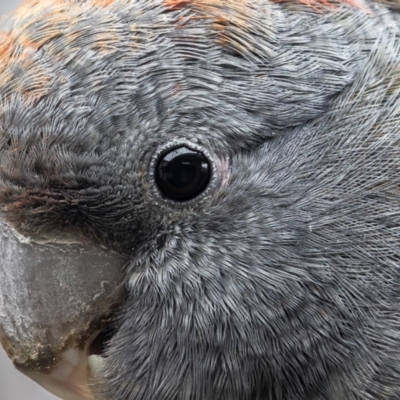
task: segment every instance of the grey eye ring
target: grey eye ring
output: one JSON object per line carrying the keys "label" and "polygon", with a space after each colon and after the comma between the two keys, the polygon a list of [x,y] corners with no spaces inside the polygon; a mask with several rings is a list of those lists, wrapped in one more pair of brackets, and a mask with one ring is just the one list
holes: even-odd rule
{"label": "grey eye ring", "polygon": [[210,152],[202,146],[193,143],[184,139],[176,139],[159,148],[152,159],[150,167],[153,185],[157,195],[165,201],[185,205],[190,204],[203,198],[208,194],[213,186],[215,186],[216,170],[214,159]]}

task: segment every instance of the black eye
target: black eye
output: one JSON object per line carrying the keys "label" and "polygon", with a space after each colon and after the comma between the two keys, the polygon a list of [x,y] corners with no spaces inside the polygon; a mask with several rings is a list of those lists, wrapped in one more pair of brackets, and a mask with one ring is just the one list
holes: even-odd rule
{"label": "black eye", "polygon": [[190,200],[201,194],[207,187],[211,178],[211,167],[209,162],[203,153],[191,149],[185,146],[180,146],[169,150],[161,155],[156,165],[155,178],[157,184],[162,194],[166,197],[173,200],[182,202]]}

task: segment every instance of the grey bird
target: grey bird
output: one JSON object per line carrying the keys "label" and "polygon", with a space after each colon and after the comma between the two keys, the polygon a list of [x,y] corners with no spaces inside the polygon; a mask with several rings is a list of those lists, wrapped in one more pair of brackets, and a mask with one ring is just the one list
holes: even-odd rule
{"label": "grey bird", "polygon": [[400,400],[400,18],[395,3],[381,4],[367,0],[352,1],[182,0],[30,0],[3,22],[0,34],[0,282],[0,339],[16,367],[64,399],[144,400]]}

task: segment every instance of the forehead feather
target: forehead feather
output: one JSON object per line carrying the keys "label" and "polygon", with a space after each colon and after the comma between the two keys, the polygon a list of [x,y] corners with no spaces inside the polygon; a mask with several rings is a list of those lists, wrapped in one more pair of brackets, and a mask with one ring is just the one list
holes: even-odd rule
{"label": "forehead feather", "polygon": [[[91,124],[101,126],[101,132],[107,132],[103,121],[105,117],[114,118],[113,123],[107,121],[107,128],[115,125],[115,117],[123,115],[132,132],[155,132],[147,124],[162,124],[167,131],[165,120],[171,121],[175,133],[178,121],[182,126],[182,133],[194,128],[197,133],[208,126],[208,131],[217,136],[222,132],[248,141],[248,131],[255,132],[255,137],[274,135],[276,131],[314,117],[322,112],[327,99],[352,80],[357,59],[354,55],[356,47],[334,20],[326,18],[299,3],[292,9],[263,0],[190,1],[168,0],[91,0],[83,1],[61,0],[27,1],[8,21],[0,35],[4,39],[0,44],[0,99],[2,104],[17,104],[8,101],[12,95],[32,104],[33,111],[62,118],[71,121],[72,110],[79,120],[83,114],[92,114]],[[49,98],[56,99],[59,104],[46,105]],[[351,16],[347,6],[342,18]],[[106,114],[98,106],[102,101]],[[42,101],[36,108],[36,100]],[[81,112],[75,112],[81,106]]]}

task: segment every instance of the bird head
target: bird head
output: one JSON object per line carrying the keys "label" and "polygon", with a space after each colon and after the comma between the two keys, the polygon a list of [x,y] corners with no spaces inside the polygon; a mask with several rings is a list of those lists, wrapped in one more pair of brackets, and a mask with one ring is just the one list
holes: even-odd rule
{"label": "bird head", "polygon": [[272,400],[392,398],[400,393],[398,385],[400,350],[393,340],[398,325],[395,281],[399,274],[400,215],[394,209],[399,200],[399,27],[398,17],[383,6],[370,2],[349,4],[312,2],[140,0],[44,0],[28,1],[2,24],[0,51],[0,185],[1,244],[0,339],[18,368],[64,399],[173,400]]}

